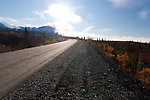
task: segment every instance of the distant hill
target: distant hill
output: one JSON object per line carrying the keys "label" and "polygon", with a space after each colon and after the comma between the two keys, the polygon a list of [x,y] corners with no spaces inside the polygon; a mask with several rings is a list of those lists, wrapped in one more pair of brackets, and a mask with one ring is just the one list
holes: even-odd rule
{"label": "distant hill", "polygon": [[[53,34],[55,36],[60,36],[58,37],[62,36],[56,32],[56,28],[53,26],[48,26],[34,27],[27,27],[29,26],[26,27],[29,33],[30,32],[31,34],[35,34],[39,33],[37,34],[42,33]],[[13,26],[8,24],[4,22],[1,22],[0,25],[0,31],[5,32],[13,32],[20,33],[24,33],[25,27],[21,26]]]}
{"label": "distant hill", "polygon": [[59,34],[55,31],[56,29],[55,27],[51,26],[32,27],[26,27],[27,30],[25,32],[25,27],[19,26],[18,27],[10,25],[6,23],[0,23],[0,53],[11,51],[27,48],[38,46],[42,45],[49,44],[62,41],[66,40],[66,37],[63,36]]}

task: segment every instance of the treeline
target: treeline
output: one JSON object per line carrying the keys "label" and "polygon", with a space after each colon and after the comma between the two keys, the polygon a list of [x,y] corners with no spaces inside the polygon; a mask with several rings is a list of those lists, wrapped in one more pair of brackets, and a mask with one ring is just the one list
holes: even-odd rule
{"label": "treeline", "polygon": [[0,31],[0,53],[11,51],[27,48],[43,45],[57,42],[65,40],[65,38],[56,36],[55,33],[51,34],[49,34],[45,32],[34,34],[33,34],[29,32],[28,31],[26,27],[24,33],[8,32],[4,32]]}
{"label": "treeline", "polygon": [[104,53],[113,60],[120,65],[121,69],[126,72],[129,73],[134,80],[139,80],[146,88],[150,90],[150,43],[141,43],[130,41],[126,42],[116,41],[105,41],[103,40],[99,41],[89,40],[92,46],[93,46]]}

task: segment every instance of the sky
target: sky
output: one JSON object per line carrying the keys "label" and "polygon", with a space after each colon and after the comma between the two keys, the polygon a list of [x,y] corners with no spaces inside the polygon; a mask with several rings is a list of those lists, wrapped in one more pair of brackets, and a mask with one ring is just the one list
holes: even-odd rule
{"label": "sky", "polygon": [[69,36],[73,36],[86,37],[86,38],[91,37],[94,39],[101,38],[99,39],[103,38],[107,40],[121,40],[130,41],[130,40],[142,42],[149,42],[150,40],[150,0],[0,0],[0,22],[5,22],[12,25],[17,26],[24,26],[37,27],[45,25],[55,26],[58,32],[63,35]]}

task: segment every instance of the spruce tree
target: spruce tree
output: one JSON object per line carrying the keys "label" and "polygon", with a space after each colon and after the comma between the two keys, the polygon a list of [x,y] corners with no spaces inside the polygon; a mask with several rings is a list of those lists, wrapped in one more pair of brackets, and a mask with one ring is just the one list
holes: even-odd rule
{"label": "spruce tree", "polygon": [[30,44],[29,39],[29,34],[27,28],[25,27],[24,35],[25,43],[25,47],[29,47]]}
{"label": "spruce tree", "polygon": [[29,35],[27,28],[25,27],[24,35]]}

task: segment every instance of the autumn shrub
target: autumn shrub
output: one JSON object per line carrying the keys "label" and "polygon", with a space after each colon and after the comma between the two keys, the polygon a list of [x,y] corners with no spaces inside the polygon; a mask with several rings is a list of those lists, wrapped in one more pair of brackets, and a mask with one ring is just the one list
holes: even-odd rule
{"label": "autumn shrub", "polygon": [[143,68],[137,75],[138,80],[140,80],[140,81],[146,88],[150,90],[150,68]]}
{"label": "autumn shrub", "polygon": [[122,66],[126,66],[128,62],[129,57],[128,57],[127,53],[123,53],[125,54],[117,54],[116,60],[117,59],[119,61]]}
{"label": "autumn shrub", "polygon": [[113,53],[111,52],[115,49],[113,47],[109,46],[107,46],[107,50],[109,53]]}
{"label": "autumn shrub", "polygon": [[140,65],[142,69],[140,72],[137,72],[139,56],[140,51],[144,49],[142,48],[146,48],[146,45],[145,44],[129,42],[108,42],[100,41],[102,42],[97,42],[91,43],[93,46],[97,48],[109,57],[119,64],[122,70],[126,72],[130,75],[131,75],[132,78],[135,79],[139,80],[142,84],[144,86],[148,89],[150,90],[150,70],[149,63],[147,64],[146,62],[142,62],[142,65]]}

